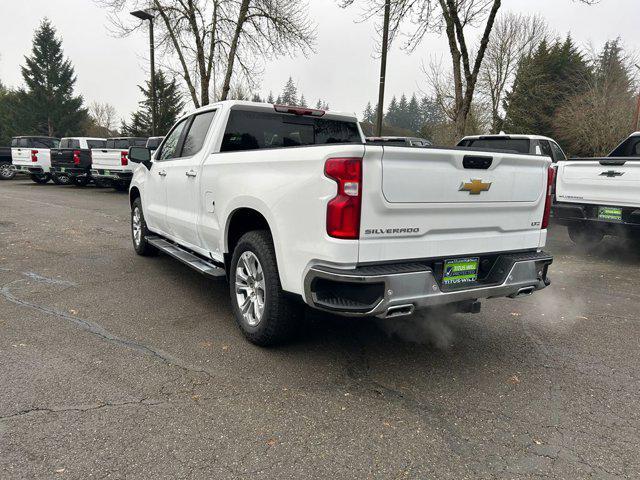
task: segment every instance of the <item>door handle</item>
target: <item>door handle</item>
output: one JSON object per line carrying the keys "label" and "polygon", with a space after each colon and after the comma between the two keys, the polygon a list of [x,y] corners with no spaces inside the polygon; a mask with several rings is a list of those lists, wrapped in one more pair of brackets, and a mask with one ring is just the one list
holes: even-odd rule
{"label": "door handle", "polygon": [[188,177],[195,177],[197,176],[197,172],[194,170],[192,169],[184,173]]}
{"label": "door handle", "polygon": [[161,170],[158,172],[158,176],[159,175],[163,177],[164,177],[168,174],[167,173],[165,170]]}

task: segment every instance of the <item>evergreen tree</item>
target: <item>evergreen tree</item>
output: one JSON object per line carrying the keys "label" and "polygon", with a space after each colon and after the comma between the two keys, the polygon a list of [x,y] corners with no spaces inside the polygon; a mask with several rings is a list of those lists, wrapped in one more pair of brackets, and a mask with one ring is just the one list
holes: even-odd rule
{"label": "evergreen tree", "polygon": [[7,89],[0,81],[0,146],[8,146],[13,136],[18,135],[18,131],[16,129],[16,97],[17,95],[15,91]]}
{"label": "evergreen tree", "polygon": [[[184,102],[175,78],[168,80],[163,71],[156,71],[155,81],[157,101],[157,125],[156,131],[158,135],[165,135],[169,131],[180,115],[184,106]],[[146,81],[146,87],[138,86],[143,95],[144,99],[138,103],[140,106],[137,112],[132,113],[131,118],[129,123],[123,122],[121,128],[123,134],[134,136],[151,136],[152,119],[151,98],[150,81]]]}
{"label": "evergreen tree", "polygon": [[389,125],[394,126],[398,126],[399,117],[400,117],[399,113],[398,102],[395,96],[393,96],[386,113],[384,116],[384,122]]}
{"label": "evergreen tree", "polygon": [[260,96],[259,94],[255,93],[252,96],[251,101],[255,102],[262,103],[263,101]]}
{"label": "evergreen tree", "polygon": [[299,102],[299,106],[303,107],[307,107],[307,103],[303,93],[301,96]]}
{"label": "evergreen tree", "polygon": [[411,98],[407,106],[408,128],[409,129],[417,134],[420,130],[422,126],[420,107],[415,92]]}
{"label": "evergreen tree", "polygon": [[363,121],[366,122],[370,123],[374,123],[374,113],[371,106],[371,102],[368,102],[363,113]]}
{"label": "evergreen tree", "polygon": [[408,113],[408,102],[405,94],[403,93],[398,104],[398,117],[395,125],[401,128],[406,129],[410,129],[410,121]]}
{"label": "evergreen tree", "polygon": [[282,106],[283,102],[282,96],[279,95],[276,99],[275,103]]}
{"label": "evergreen tree", "polygon": [[272,92],[270,91],[266,101],[267,103],[274,104],[275,102],[275,100]]}
{"label": "evergreen tree", "polygon": [[74,95],[74,87],[76,80],[74,69],[69,59],[65,59],[62,48],[62,41],[56,37],[56,30],[48,20],[44,18],[34,35],[31,55],[25,58],[25,65],[20,68],[26,87],[17,91],[16,113],[17,129],[24,133],[57,136],[77,135],[82,132],[82,126],[87,124],[88,113],[83,104],[83,97]]}
{"label": "evergreen tree", "polygon": [[569,35],[564,42],[557,42],[550,46],[544,40],[532,55],[522,59],[518,69],[512,91],[507,94],[505,102],[506,119],[505,126],[509,131],[516,133],[533,133],[542,135],[553,136],[553,120],[558,107],[564,104],[568,98],[585,91],[592,73],[589,65],[573,42]]}
{"label": "evergreen tree", "polygon": [[284,87],[281,98],[283,104],[288,105],[298,105],[298,96],[297,87],[290,76],[287,82]]}

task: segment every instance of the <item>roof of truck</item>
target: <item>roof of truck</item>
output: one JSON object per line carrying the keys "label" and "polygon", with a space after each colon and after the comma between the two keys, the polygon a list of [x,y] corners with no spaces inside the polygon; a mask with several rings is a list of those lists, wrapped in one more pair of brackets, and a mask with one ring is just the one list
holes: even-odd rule
{"label": "roof of truck", "polygon": [[279,105],[267,103],[246,101],[242,100],[225,100],[200,107],[197,109],[187,113],[181,118],[184,118],[196,113],[209,110],[215,107],[220,107],[225,106],[230,108],[237,107],[244,107],[248,109],[271,111],[275,111],[275,107],[288,107],[295,109],[305,110],[315,112],[325,112],[320,116],[315,118],[327,118],[337,120],[344,120],[357,122],[357,115],[354,113],[350,113],[326,110],[320,110],[308,107]]}
{"label": "roof of truck", "polygon": [[76,140],[93,140],[102,141],[106,140],[106,138],[94,137],[75,137],[72,136],[68,137],[62,137],[61,140],[69,140],[67,139]]}

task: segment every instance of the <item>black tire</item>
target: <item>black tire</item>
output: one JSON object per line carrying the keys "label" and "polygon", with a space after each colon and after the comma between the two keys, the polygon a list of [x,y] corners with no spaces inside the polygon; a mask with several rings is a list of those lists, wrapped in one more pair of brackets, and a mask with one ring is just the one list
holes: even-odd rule
{"label": "black tire", "polygon": [[0,180],[9,180],[13,179],[16,175],[16,170],[12,167],[11,163],[0,163]]}
{"label": "black tire", "polygon": [[55,185],[70,185],[71,183],[71,178],[69,175],[63,174],[53,174],[51,177]]}
{"label": "black tire", "polygon": [[[147,238],[150,234],[145,221],[140,197],[134,200],[131,209],[131,230],[134,249],[138,255],[145,256],[154,256],[158,250],[147,242]],[[136,235],[136,213],[139,212],[140,218],[140,234],[139,239]]]}
{"label": "black tire", "polygon": [[46,184],[49,180],[51,175],[47,174],[31,174],[30,177],[32,181],[38,184]]}
{"label": "black tire", "polygon": [[86,186],[89,182],[89,178],[85,176],[86,177],[81,177],[75,176],[77,177],[72,177],[72,183],[77,186],[82,187]]}
{"label": "black tire", "polygon": [[568,234],[573,243],[583,248],[592,248],[599,244],[604,239],[604,233],[600,230],[580,225],[573,225],[568,227]]}
{"label": "black tire", "polygon": [[113,184],[113,187],[116,191],[121,192],[127,192],[129,187],[129,185],[125,183],[117,182]]}
{"label": "black tire", "polygon": [[[272,238],[268,231],[258,230],[246,233],[242,236],[234,249],[229,271],[230,287],[230,294],[233,312],[237,323],[245,336],[250,342],[260,346],[271,346],[283,343],[291,337],[296,325],[300,323],[304,311],[302,303],[282,290]],[[256,257],[262,270],[263,285],[262,289],[263,309],[257,324],[251,324],[249,319],[243,314],[237,292],[236,285],[238,278],[239,262],[247,252]],[[242,286],[240,290],[248,302],[250,294]],[[260,288],[256,287],[253,292],[257,302]],[[258,281],[253,284],[257,285]]]}

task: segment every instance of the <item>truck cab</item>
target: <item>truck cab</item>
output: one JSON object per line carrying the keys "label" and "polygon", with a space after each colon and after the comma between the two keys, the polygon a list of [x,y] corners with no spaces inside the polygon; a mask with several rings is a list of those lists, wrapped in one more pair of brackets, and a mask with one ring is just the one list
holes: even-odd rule
{"label": "truck cab", "polygon": [[536,135],[512,134],[508,134],[501,132],[500,134],[492,135],[465,136],[456,146],[466,148],[511,151],[524,154],[541,155],[549,157],[554,164],[567,158],[564,152],[557,142],[553,139],[548,137]]}

